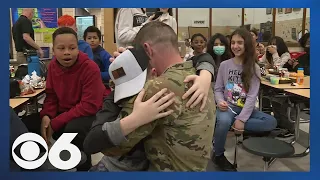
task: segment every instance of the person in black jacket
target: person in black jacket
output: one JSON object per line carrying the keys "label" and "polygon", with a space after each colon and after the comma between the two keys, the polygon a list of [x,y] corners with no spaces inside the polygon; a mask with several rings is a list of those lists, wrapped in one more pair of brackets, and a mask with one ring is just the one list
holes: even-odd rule
{"label": "person in black jacket", "polygon": [[304,48],[304,50],[306,53],[301,56],[297,59],[296,60],[294,59],[289,60],[284,66],[284,68],[289,68],[287,69],[291,72],[297,72],[298,68],[303,68],[304,70],[304,74],[306,75],[310,75],[310,33],[307,33],[303,35],[299,41],[300,45]]}

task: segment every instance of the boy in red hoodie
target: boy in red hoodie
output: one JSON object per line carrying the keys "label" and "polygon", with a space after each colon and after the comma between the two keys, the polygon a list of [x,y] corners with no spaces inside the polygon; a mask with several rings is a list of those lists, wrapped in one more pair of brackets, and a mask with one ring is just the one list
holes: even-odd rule
{"label": "boy in red hoodie", "polygon": [[[52,135],[55,140],[63,133],[79,133],[72,142],[74,144],[81,150],[83,150],[83,142],[95,118],[95,114],[101,109],[103,102],[103,98],[107,96],[108,92],[102,82],[100,71],[95,62],[89,59],[89,57],[78,49],[78,44],[77,33],[72,29],[67,27],[63,27],[56,30],[53,34],[53,50],[55,57],[49,64],[46,85],[46,96],[42,111],[40,112],[41,124],[41,135],[48,143]],[[86,163],[77,168],[80,171],[87,171],[91,166],[91,156],[89,155]]]}

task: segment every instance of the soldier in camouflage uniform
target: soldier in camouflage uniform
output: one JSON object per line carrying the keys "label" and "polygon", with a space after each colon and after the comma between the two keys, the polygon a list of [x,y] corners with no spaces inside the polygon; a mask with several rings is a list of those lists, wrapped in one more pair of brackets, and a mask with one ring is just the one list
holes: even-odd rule
{"label": "soldier in camouflage uniform", "polygon": [[[146,91],[144,100],[149,99],[161,89],[166,88],[170,91],[175,93],[175,103],[168,108],[174,112],[170,115],[140,127],[127,136],[127,142],[123,142],[119,146],[107,149],[102,152],[107,156],[119,156],[124,155],[130,151],[133,147],[141,141],[143,141],[146,154],[150,162],[149,170],[154,171],[205,171],[209,160],[212,147],[212,140],[216,117],[215,112],[216,108],[212,89],[208,94],[207,104],[204,110],[200,112],[200,105],[192,109],[186,107],[187,100],[181,98],[186,91],[192,86],[183,82],[188,75],[195,75],[196,71],[191,61],[182,63],[181,57],[176,63],[163,72],[160,76],[150,79],[146,82],[144,87]],[[118,118],[123,118],[127,116],[132,112],[134,102],[136,95],[121,104],[122,109]],[[152,22],[153,25],[148,24],[140,30],[153,31],[152,26],[160,27],[165,29],[167,25],[163,25],[156,22]],[[141,42],[148,42],[146,40]],[[139,43],[139,37],[137,43]]]}

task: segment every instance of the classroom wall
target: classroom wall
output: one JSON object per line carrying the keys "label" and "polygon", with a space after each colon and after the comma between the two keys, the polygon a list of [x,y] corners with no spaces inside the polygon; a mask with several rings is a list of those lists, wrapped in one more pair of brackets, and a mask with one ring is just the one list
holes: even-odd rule
{"label": "classroom wall", "polygon": [[102,11],[102,15],[103,19],[102,20],[101,25],[103,28],[104,37],[104,41],[103,46],[105,50],[111,54],[115,51],[116,51],[116,46],[114,38],[114,10],[116,9],[112,8],[103,8]]}
{"label": "classroom wall", "polygon": [[[50,47],[50,57],[52,57],[52,43],[46,43],[43,41],[43,37],[44,37],[46,33],[42,33],[38,32],[40,33],[35,33],[35,42],[41,47]],[[68,14],[69,15],[74,16],[75,14],[75,8],[63,8],[62,11],[62,15]],[[13,41],[13,39],[11,39],[13,48],[13,57],[15,60],[17,53],[15,49],[15,45]],[[11,8],[10,10],[11,28],[12,26],[12,21],[11,12]]]}
{"label": "classroom wall", "polygon": [[104,27],[104,21],[103,23],[104,17],[103,12],[103,8],[89,8],[89,11],[90,15],[95,15],[96,17],[96,27],[100,29],[102,32],[103,35]]}
{"label": "classroom wall", "polygon": [[192,26],[192,21],[195,20],[204,20],[206,21],[206,25],[208,28],[209,24],[208,22],[209,20],[209,8],[178,8],[178,38],[179,40],[183,40],[187,38],[189,38],[188,26]]}
{"label": "classroom wall", "polygon": [[[242,8],[212,8],[212,24],[211,31],[212,34],[219,33],[226,34],[224,35],[230,34],[237,28],[241,26],[242,14]],[[295,28],[297,34],[302,28],[303,7],[298,11],[294,11],[288,14],[285,14],[285,8],[282,9],[283,13],[279,15],[277,10],[276,19],[276,35],[280,36],[286,41],[297,41],[291,37],[292,28]],[[179,41],[189,37],[188,30],[188,26],[192,26],[192,21],[196,19],[202,20],[206,20],[206,27],[209,27],[209,8],[178,8],[178,31]],[[245,8],[244,21],[244,25],[251,24],[251,28],[260,29],[260,23],[272,22],[272,9],[270,14],[266,14],[266,8]],[[307,9],[306,29],[310,30],[310,9]]]}

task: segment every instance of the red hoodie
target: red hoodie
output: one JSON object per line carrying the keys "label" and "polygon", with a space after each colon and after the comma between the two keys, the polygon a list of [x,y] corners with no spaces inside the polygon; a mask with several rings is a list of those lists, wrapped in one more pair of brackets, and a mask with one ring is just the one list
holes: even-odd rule
{"label": "red hoodie", "polygon": [[46,85],[46,97],[44,102],[43,109],[40,113],[41,118],[46,115],[50,117],[51,121],[51,127],[55,132],[72,120],[79,117],[92,116],[96,114],[101,109],[103,102],[103,98],[107,96],[111,91],[106,89],[102,82],[100,71],[98,67],[94,61],[90,60],[86,54],[79,52],[78,58],[75,64],[69,68],[63,68],[55,58],[49,63]]}

